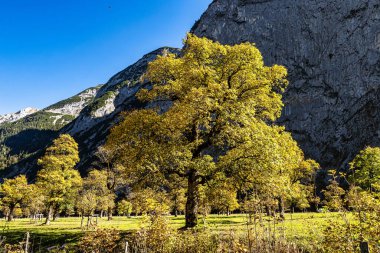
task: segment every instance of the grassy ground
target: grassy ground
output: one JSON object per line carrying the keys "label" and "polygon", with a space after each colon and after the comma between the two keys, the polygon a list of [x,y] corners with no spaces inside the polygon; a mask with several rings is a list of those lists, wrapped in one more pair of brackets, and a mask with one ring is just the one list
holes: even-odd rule
{"label": "grassy ground", "polygon": [[[78,240],[82,236],[83,232],[80,227],[81,219],[77,217],[71,217],[69,218],[60,218],[49,226],[43,225],[41,221],[37,223],[28,219],[17,219],[11,222],[7,222],[4,220],[0,220],[0,236],[6,236],[8,242],[15,243],[24,240],[26,232],[30,232],[32,244],[37,245],[43,245],[40,247],[55,245],[61,245],[65,243],[72,243]],[[298,213],[296,214],[287,214],[284,222],[274,223],[273,220],[264,217],[263,222],[268,227],[274,230],[279,234],[283,234],[288,238],[305,244],[309,239],[317,240],[322,229],[331,219],[337,219],[339,214],[333,213]],[[237,214],[228,216],[210,215],[206,220],[206,225],[211,231],[218,232],[224,232],[235,231],[243,233],[247,231],[247,216],[242,214]],[[112,221],[107,221],[107,218],[98,219],[98,227],[103,228],[112,228],[127,233],[138,229],[144,226],[144,217],[114,217]],[[170,215],[169,220],[173,228],[179,228],[184,226],[184,216],[175,217]],[[204,222],[200,219],[201,227]]]}

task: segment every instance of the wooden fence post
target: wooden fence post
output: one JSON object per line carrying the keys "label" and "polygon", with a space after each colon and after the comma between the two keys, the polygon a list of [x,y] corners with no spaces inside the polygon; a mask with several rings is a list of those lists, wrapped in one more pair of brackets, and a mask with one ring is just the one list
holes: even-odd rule
{"label": "wooden fence post", "polygon": [[30,235],[28,231],[26,234],[25,252],[26,253],[28,253],[29,239]]}
{"label": "wooden fence post", "polygon": [[129,253],[128,252],[129,245],[127,240],[125,243],[125,253]]}

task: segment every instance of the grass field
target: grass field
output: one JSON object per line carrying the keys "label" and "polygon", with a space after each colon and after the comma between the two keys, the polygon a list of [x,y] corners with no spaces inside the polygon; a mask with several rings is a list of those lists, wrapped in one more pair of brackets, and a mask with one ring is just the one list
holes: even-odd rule
{"label": "grass field", "polygon": [[[41,220],[38,224],[29,219],[20,219],[10,222],[3,220],[0,221],[0,235],[6,237],[6,241],[12,243],[16,243],[24,240],[26,232],[30,232],[32,244],[36,245],[47,246],[75,243],[81,237],[84,232],[80,228],[81,219],[78,217],[71,217],[67,218],[60,218],[49,226],[43,225]],[[329,220],[337,219],[340,214],[334,213],[298,213],[294,214],[287,214],[284,222],[274,223],[270,218],[264,218],[264,224],[272,229],[275,229],[277,233],[283,233],[287,238],[300,243],[307,243],[310,239],[317,240],[324,225],[328,224]],[[212,232],[225,232],[234,231],[243,233],[247,231],[247,216],[243,214],[235,214],[229,216],[209,215],[206,220],[206,225]],[[144,226],[145,217],[113,217],[113,220],[109,221],[105,218],[98,218],[98,227],[103,228],[110,228],[118,230],[124,233],[129,233],[137,230]],[[184,216],[168,216],[170,224],[174,228],[179,228],[184,226]],[[204,226],[200,218],[201,227]]]}

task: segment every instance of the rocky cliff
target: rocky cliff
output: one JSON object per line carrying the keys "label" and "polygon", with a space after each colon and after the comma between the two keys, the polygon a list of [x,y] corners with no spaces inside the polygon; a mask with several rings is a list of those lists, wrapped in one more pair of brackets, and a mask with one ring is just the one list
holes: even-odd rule
{"label": "rocky cliff", "polygon": [[306,155],[315,159],[326,167],[339,167],[348,163],[358,151],[367,145],[380,145],[380,0],[335,0],[331,1],[319,0],[215,0],[191,30],[198,36],[205,36],[225,44],[234,44],[247,41],[255,43],[263,54],[266,63],[270,65],[276,63],[284,65],[289,69],[290,86],[284,95],[285,108],[280,123],[284,124],[305,151]]}
{"label": "rocky cliff", "polygon": [[0,124],[4,123],[13,122],[14,122],[38,111],[38,109],[37,109],[29,107],[24,109],[23,109],[15,113],[10,113],[2,115],[0,115]]}

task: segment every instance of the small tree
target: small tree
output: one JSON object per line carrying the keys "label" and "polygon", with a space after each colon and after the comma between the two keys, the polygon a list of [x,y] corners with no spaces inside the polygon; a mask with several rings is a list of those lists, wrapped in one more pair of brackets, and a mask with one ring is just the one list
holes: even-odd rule
{"label": "small tree", "polygon": [[342,211],[343,209],[344,200],[343,197],[345,193],[344,189],[340,187],[336,177],[334,174],[332,180],[330,180],[330,185],[327,186],[326,189],[321,192],[324,194],[325,199],[323,202],[324,204],[329,210],[334,211]]}
{"label": "small tree", "polygon": [[91,216],[93,215],[93,214],[97,206],[97,197],[96,193],[92,191],[88,191],[84,190],[85,191],[80,191],[79,196],[78,194],[77,202],[76,206],[79,211],[81,214],[82,219],[81,220],[81,228],[83,228],[83,225],[84,217],[87,216],[87,230],[92,224]]}
{"label": "small tree", "polygon": [[60,136],[58,139],[54,140],[53,145],[47,149],[45,154],[42,158],[38,160],[38,164],[43,168],[37,173],[37,185],[42,189],[45,196],[45,205],[47,210],[47,214],[45,223],[46,225],[50,224],[53,212],[59,212],[62,204],[66,201],[70,199],[74,201],[79,189],[82,184],[82,180],[78,171],[73,168],[79,161],[78,145],[70,135],[65,134]]}
{"label": "small tree", "polygon": [[8,211],[7,215],[8,219],[8,221],[12,221],[14,216],[15,209],[16,207],[21,205],[26,199],[26,197],[28,193],[28,184],[25,175],[21,175],[13,179],[5,179],[3,184],[0,187],[0,192],[2,197],[1,200],[2,204]]}
{"label": "small tree", "polygon": [[114,204],[115,196],[107,187],[107,171],[92,170],[89,174],[83,181],[83,186],[79,193],[76,206],[82,215],[82,227],[83,225],[83,217],[87,216],[88,220],[87,223],[87,227],[92,224],[91,217],[96,210],[102,210],[107,209],[110,205],[113,209]]}
{"label": "small tree", "polygon": [[142,214],[159,214],[168,213],[170,210],[170,202],[168,197],[166,193],[159,191],[155,191],[149,188],[138,191],[132,192],[130,197],[130,201],[132,204],[134,211],[135,215]]}
{"label": "small tree", "polygon": [[22,206],[24,214],[30,215],[32,216],[35,221],[36,219],[38,214],[44,211],[45,205],[45,195],[43,194],[43,190],[38,187],[38,186],[34,184],[30,184],[28,187],[27,195],[25,196],[25,200],[22,204]]}
{"label": "small tree", "polygon": [[225,178],[223,174],[214,176],[217,180],[210,181],[207,193],[212,208],[217,211],[226,213],[228,215],[239,207],[237,199],[237,191],[229,181],[229,180]]}
{"label": "small tree", "polygon": [[130,215],[132,212],[132,203],[124,199],[120,201],[117,205],[118,214],[121,215],[125,215],[130,216]]}
{"label": "small tree", "polygon": [[[117,153],[118,149],[112,148],[107,149],[103,147],[99,147],[96,154],[100,167],[102,167],[105,172],[107,177],[106,180],[106,185],[111,195],[116,193],[119,187],[125,185],[125,178],[123,174],[124,168],[117,161],[118,158]],[[112,216],[113,210],[115,205],[113,200],[103,199],[101,206],[107,210],[108,220],[112,220]]]}
{"label": "small tree", "polygon": [[368,147],[363,150],[359,152],[359,153],[350,164],[350,169],[351,167],[352,173],[350,177],[349,176],[349,181],[353,184],[360,187],[364,190],[366,190],[372,193],[376,193],[380,191],[380,147]]}
{"label": "small tree", "polygon": [[177,175],[174,174],[169,176],[167,181],[168,189],[168,195],[170,196],[171,204],[171,209],[175,216],[176,217],[177,217],[179,213],[184,213],[185,209],[186,201],[186,181],[182,178]]}
{"label": "small tree", "polygon": [[178,189],[173,189],[170,194],[171,194],[172,199],[171,200],[172,205],[172,209],[174,213],[175,217],[177,217],[179,213],[183,213],[185,211],[186,199],[186,191],[184,188],[180,188]]}

